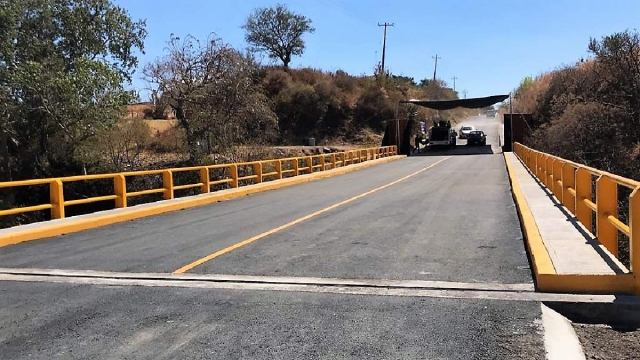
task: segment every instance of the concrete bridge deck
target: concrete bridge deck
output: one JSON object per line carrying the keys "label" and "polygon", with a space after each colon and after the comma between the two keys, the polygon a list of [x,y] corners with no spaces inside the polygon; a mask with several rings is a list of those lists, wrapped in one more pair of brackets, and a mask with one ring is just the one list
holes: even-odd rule
{"label": "concrete bridge deck", "polygon": [[[217,203],[61,236],[0,247],[0,329],[0,354],[10,359],[91,358],[128,359],[219,358],[287,359],[292,358],[337,358],[545,359],[544,318],[541,311],[541,301],[614,301],[612,297],[536,293],[503,155],[492,152],[481,155],[444,155],[411,157],[334,177]],[[497,122],[482,120],[491,144],[498,143]]]}

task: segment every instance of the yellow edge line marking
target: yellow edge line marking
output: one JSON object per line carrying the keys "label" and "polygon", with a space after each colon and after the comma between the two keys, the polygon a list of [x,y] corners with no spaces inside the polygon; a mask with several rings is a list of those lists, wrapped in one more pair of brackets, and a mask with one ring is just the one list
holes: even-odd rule
{"label": "yellow edge line marking", "polygon": [[451,157],[446,157],[420,170],[387,184],[363,193],[332,205],[315,212],[302,217],[280,226],[257,235],[220,250],[197,260],[178,269],[173,272],[175,274],[182,274],[200,265],[236,249],[254,242],[265,237],[309,219],[327,212],[341,206],[376,192],[401,182],[419,174],[429,169],[450,158]]}
{"label": "yellow edge line marking", "polygon": [[528,251],[531,256],[534,271],[539,288],[540,286],[541,274],[556,274],[556,271],[548,252],[547,248],[544,244],[537,225],[529,207],[525,197],[520,187],[519,182],[509,159],[505,153],[504,157],[511,182],[512,191],[516,206],[521,219]]}

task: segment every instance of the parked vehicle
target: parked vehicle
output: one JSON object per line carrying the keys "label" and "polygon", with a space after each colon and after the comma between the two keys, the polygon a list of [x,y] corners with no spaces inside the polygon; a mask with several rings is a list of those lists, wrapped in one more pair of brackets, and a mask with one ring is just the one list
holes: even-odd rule
{"label": "parked vehicle", "polygon": [[470,132],[467,136],[467,145],[486,145],[486,135],[483,131],[479,130],[475,130]]}
{"label": "parked vehicle", "polygon": [[474,126],[470,125],[465,125],[461,127],[460,131],[459,136],[461,139],[465,139],[468,137],[469,133],[476,130],[476,129]]}

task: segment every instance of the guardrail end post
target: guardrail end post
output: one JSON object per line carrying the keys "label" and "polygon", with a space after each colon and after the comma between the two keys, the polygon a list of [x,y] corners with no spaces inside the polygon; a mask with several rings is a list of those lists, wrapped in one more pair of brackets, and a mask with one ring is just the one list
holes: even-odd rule
{"label": "guardrail end post", "polygon": [[55,179],[50,182],[50,202],[52,206],[51,211],[51,219],[61,219],[65,217],[64,199],[63,182],[59,179]]}
{"label": "guardrail end post", "polygon": [[200,181],[202,184],[201,189],[201,193],[209,193],[210,191],[210,179],[209,168],[205,167],[201,167],[199,171],[200,175]]}
{"label": "guardrail end post", "polygon": [[618,198],[617,184],[607,176],[601,175],[596,182],[596,210],[597,208],[596,224],[597,238],[616,258],[618,255],[618,229],[608,220],[608,216],[613,216],[617,218],[618,212],[617,210]]}
{"label": "guardrail end post", "polygon": [[640,187],[636,187],[629,197],[629,219],[630,235],[629,239],[630,251],[630,270],[633,274],[634,278],[634,295],[640,295]]}
{"label": "guardrail end post", "polygon": [[164,170],[162,174],[163,178],[164,198],[165,200],[169,200],[174,198],[173,179],[173,175],[171,170]]}
{"label": "guardrail end post", "polygon": [[231,164],[229,167],[231,183],[231,187],[234,188],[238,188],[239,184],[238,177],[238,168],[236,164]]}
{"label": "guardrail end post", "polygon": [[121,173],[114,176],[114,192],[117,197],[115,200],[115,208],[123,208],[127,207],[127,199],[126,182],[126,178],[124,174]]}

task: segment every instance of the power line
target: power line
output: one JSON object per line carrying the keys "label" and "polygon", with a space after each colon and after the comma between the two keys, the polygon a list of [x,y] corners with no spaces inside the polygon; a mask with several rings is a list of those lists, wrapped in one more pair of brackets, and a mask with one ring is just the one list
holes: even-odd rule
{"label": "power line", "polygon": [[431,57],[435,59],[435,64],[434,71],[433,80],[435,83],[436,79],[437,67],[438,59],[441,59],[441,57],[439,57],[436,53],[436,55],[435,57]]}
{"label": "power line", "polygon": [[459,79],[455,76],[452,77],[453,83],[453,89],[455,92],[456,88],[456,80]]}
{"label": "power line", "polygon": [[395,24],[386,22],[382,24],[378,23],[378,26],[383,26],[384,28],[383,47],[381,68],[383,76],[384,76],[385,72],[385,65],[386,45],[386,41],[387,27],[391,26],[392,28]]}

